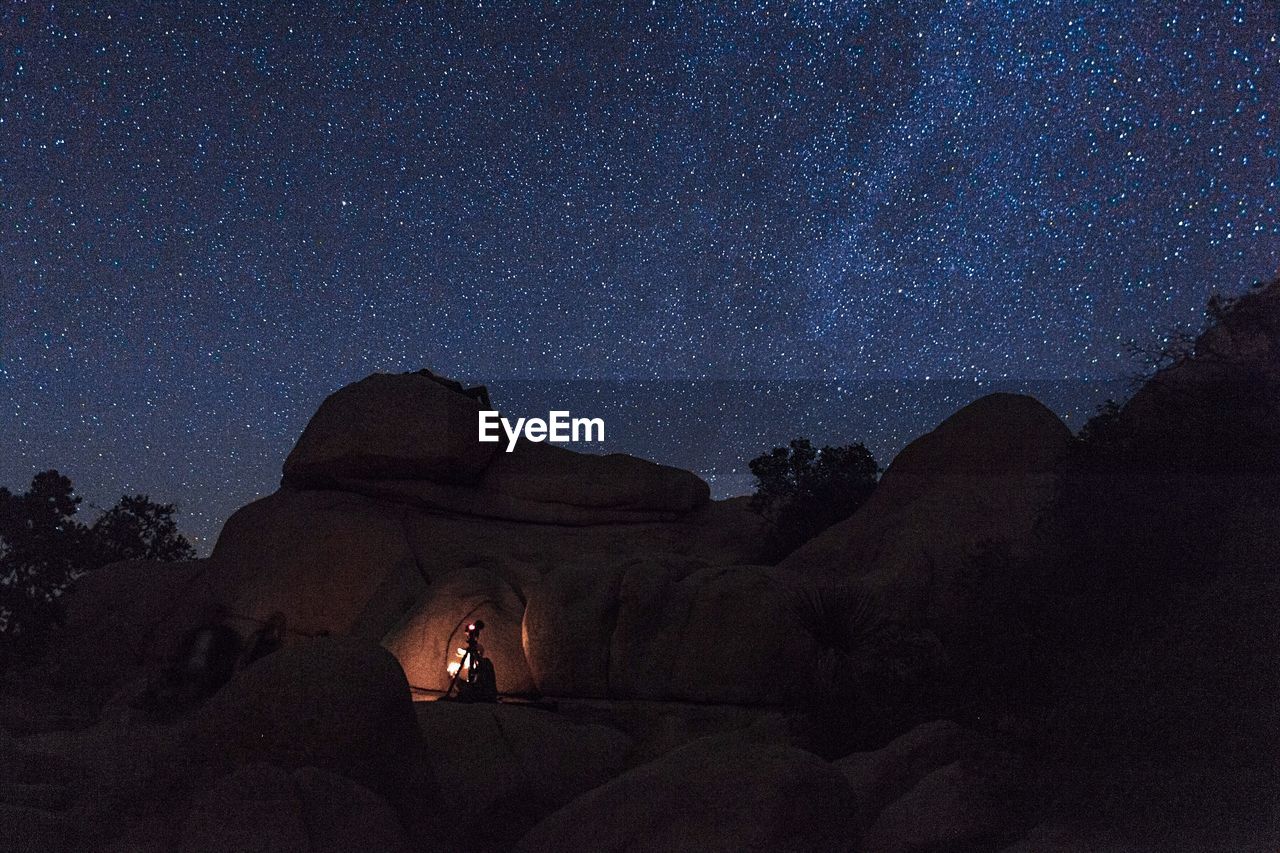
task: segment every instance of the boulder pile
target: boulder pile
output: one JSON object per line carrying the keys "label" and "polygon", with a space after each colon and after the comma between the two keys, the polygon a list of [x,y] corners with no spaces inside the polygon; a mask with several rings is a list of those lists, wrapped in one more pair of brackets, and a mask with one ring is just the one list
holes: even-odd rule
{"label": "boulder pile", "polygon": [[469,621],[484,619],[485,641],[503,693],[752,704],[786,704],[816,666],[849,656],[849,631],[831,631],[831,622],[858,623],[860,603],[849,612],[806,612],[804,601],[843,601],[814,591],[856,579],[887,618],[946,635],[964,604],[956,579],[966,554],[981,546],[1002,542],[1021,560],[1035,516],[1052,486],[1052,466],[1069,435],[1056,416],[1030,398],[995,394],[964,409],[902,452],[863,511],[809,543],[777,567],[765,566],[765,523],[741,499],[711,501],[707,485],[694,474],[621,454],[599,456],[522,440],[511,453],[477,438],[478,395],[423,373],[374,374],[326,398],[287,458],[280,490],[237,511],[227,522],[209,560],[163,578],[154,569],[120,566],[107,569],[73,595],[73,611],[111,612],[110,596],[156,596],[188,602],[147,633],[126,630],[104,660],[162,655],[161,646],[218,604],[247,630],[279,611],[294,637],[329,634],[379,641],[395,655],[416,689],[442,691]]}
{"label": "boulder pile", "polygon": [[[489,395],[426,372],[366,377],[326,399],[285,461],[281,488],[231,515],[208,559],[172,565],[119,563],[85,577],[69,590],[66,623],[51,641],[40,687],[80,708],[77,724],[45,724],[14,691],[0,692],[0,816],[36,848],[135,850],[205,849],[830,850],[1000,850],[1038,821],[1019,849],[1070,849],[1079,838],[1173,840],[1228,814],[1221,838],[1196,838],[1208,849],[1276,849],[1277,835],[1257,818],[1276,803],[1277,633],[1280,488],[1280,284],[1243,298],[1131,400],[1075,436],[1034,398],[998,393],[970,403],[901,451],[861,509],[769,566],[766,527],[743,499],[714,501],[697,475],[620,454],[599,456],[523,441],[513,451],[478,441],[477,416]],[[135,701],[192,630],[215,619],[244,633],[278,615],[288,628],[283,647],[242,668],[204,702],[158,724]],[[501,694],[548,699],[560,711],[413,701],[445,690],[468,624],[480,618]],[[1031,795],[1046,773],[1059,780],[1052,813],[1035,813]],[[977,674],[946,704],[929,704],[927,689]],[[992,599],[1017,588],[1029,606],[992,609]],[[957,711],[980,732],[931,718]],[[1147,812],[1124,813],[1137,792],[1145,791]],[[1125,829],[1098,833],[1100,820]]]}

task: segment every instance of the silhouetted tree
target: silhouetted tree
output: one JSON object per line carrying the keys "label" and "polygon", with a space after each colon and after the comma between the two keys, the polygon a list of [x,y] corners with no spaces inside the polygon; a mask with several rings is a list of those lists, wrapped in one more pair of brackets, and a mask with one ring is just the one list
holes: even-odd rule
{"label": "silhouetted tree", "polygon": [[0,631],[12,635],[23,634],[52,619],[56,609],[56,597],[84,566],[88,552],[87,528],[73,518],[82,499],[75,494],[70,480],[54,469],[35,475],[28,491],[21,495],[0,487]]}
{"label": "silhouetted tree", "polygon": [[172,561],[191,559],[196,555],[191,545],[178,531],[174,516],[176,509],[174,504],[161,504],[151,501],[146,495],[122,496],[117,504],[104,512],[90,527],[90,537],[96,552],[94,556],[99,565],[122,560],[149,560]]}
{"label": "silhouetted tree", "polygon": [[154,503],[144,495],[125,496],[89,526],[75,519],[81,502],[68,477],[52,469],[35,475],[27,492],[15,494],[0,486],[0,636],[11,638],[30,635],[58,618],[60,595],[75,577],[114,561],[129,559],[181,560],[194,557],[194,548],[176,529],[174,505]]}
{"label": "silhouetted tree", "polygon": [[778,447],[748,463],[758,483],[751,502],[752,508],[773,523],[772,549],[776,558],[780,558],[830,526],[852,515],[874,490],[880,470],[869,450],[860,443],[846,446],[815,449],[809,440],[798,437],[787,447]]}

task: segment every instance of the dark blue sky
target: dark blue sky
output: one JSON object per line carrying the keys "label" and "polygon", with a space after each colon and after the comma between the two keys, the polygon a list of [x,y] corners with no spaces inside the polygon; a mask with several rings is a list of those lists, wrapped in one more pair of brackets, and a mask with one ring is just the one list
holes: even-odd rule
{"label": "dark blue sky", "polygon": [[[569,396],[613,424],[610,447],[695,467],[724,493],[746,489],[745,458],[801,432],[823,442],[868,438],[881,459],[987,386],[1037,389],[1077,421],[1102,392],[1081,382],[1133,373],[1126,347],[1196,323],[1210,291],[1236,292],[1280,267],[1280,4],[1256,2],[978,2],[623,5],[454,4],[447,13],[410,4],[10,3],[0,17],[0,280],[5,296],[0,361],[0,484],[20,486],[39,468],[60,467],[94,503],[110,503],[126,489],[181,503],[186,527],[206,544],[229,510],[272,488],[291,442],[326,392],[374,370],[432,369],[507,389],[499,405],[527,415]],[[606,384],[548,385],[551,380],[607,380]]]}

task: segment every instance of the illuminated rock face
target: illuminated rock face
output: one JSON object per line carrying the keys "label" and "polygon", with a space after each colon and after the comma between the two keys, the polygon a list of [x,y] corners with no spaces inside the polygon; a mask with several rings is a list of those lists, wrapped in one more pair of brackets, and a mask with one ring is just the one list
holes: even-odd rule
{"label": "illuminated rock face", "polygon": [[479,442],[476,425],[478,401],[426,375],[373,375],[335,393],[324,402],[285,463],[282,490],[241,509],[228,520],[212,555],[210,574],[219,580],[220,598],[234,615],[260,621],[279,610],[297,635],[323,632],[379,639],[397,655],[415,686],[438,691],[448,686],[446,666],[463,640],[458,626],[479,617],[489,625],[482,641],[495,664],[500,691],[526,693],[539,689],[526,663],[522,634],[526,603],[547,573],[562,565],[606,565],[656,555],[689,560],[700,566],[744,563],[759,558],[763,523],[740,501],[710,503],[708,485],[691,473],[620,454],[598,456],[521,441],[511,454]]}
{"label": "illuminated rock face", "polygon": [[521,641],[521,627],[525,606],[517,591],[498,572],[482,567],[468,567],[448,574],[432,587],[430,595],[423,595],[399,624],[388,632],[383,643],[401,662],[410,684],[417,688],[443,691],[449,688],[451,680],[448,665],[459,661],[457,651],[467,645],[467,624],[481,619],[485,625],[480,637],[485,656],[494,662],[498,691],[504,693],[527,694],[535,691],[536,687],[525,659]]}
{"label": "illuminated rock face", "polygon": [[292,631],[308,634],[324,631],[383,640],[402,662],[413,685],[442,690],[446,664],[459,642],[456,627],[474,611],[489,624],[483,640],[495,662],[501,691],[524,692],[533,689],[522,649],[521,633],[526,603],[547,573],[562,565],[608,565],[658,554],[699,566],[741,562],[756,557],[761,538],[751,535],[760,522],[737,501],[706,506],[679,522],[585,526],[539,525],[434,513],[343,492],[283,489],[238,511],[228,522],[211,559],[209,575],[217,578],[230,612],[261,621],[275,611],[283,612]]}
{"label": "illuminated rock face", "polygon": [[612,566],[643,558],[685,560],[696,566],[736,565],[760,560],[764,538],[763,523],[741,500],[711,502],[707,485],[691,473],[620,454],[597,456],[524,441],[510,454],[478,441],[478,400],[429,375],[373,375],[336,392],[323,403],[284,464],[284,485],[275,493],[240,508],[227,522],[207,563],[156,578],[150,570],[115,567],[81,583],[70,595],[77,625],[90,633],[113,630],[107,612],[137,612],[111,604],[124,590],[139,601],[165,600],[181,606],[149,608],[172,616],[159,632],[144,613],[110,642],[101,677],[111,683],[135,676],[139,664],[171,655],[176,638],[212,618],[222,618],[244,633],[277,612],[284,614],[290,643],[314,634],[355,636],[386,643],[419,686],[441,690],[456,637],[452,627],[477,606],[490,626],[485,638],[503,691],[532,692],[539,687],[525,662],[523,628],[526,603],[548,573],[567,565]]}

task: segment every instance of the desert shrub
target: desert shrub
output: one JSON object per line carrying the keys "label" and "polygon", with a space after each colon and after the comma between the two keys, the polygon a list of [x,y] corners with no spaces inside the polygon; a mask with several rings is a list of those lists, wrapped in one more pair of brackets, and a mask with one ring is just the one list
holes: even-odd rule
{"label": "desert shrub", "polygon": [[877,595],[860,580],[820,581],[798,580],[792,590],[792,605],[800,623],[818,644],[817,656],[797,668],[796,703],[806,709],[810,723],[809,746],[819,753],[833,758],[878,743],[903,732],[938,709],[945,659],[939,639],[931,632],[909,626],[887,616]]}

